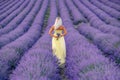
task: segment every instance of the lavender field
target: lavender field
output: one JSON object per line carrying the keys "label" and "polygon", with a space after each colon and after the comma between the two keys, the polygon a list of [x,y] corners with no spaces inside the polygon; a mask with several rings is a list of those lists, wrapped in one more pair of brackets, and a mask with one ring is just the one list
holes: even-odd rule
{"label": "lavender field", "polygon": [[[0,80],[120,80],[120,0],[0,0]],[[53,25],[59,13],[61,18],[62,18],[64,27],[66,28],[68,33],[65,37],[66,47],[66,61],[64,69],[61,70],[57,62],[58,60],[52,53],[52,39],[48,33],[49,29]]]}

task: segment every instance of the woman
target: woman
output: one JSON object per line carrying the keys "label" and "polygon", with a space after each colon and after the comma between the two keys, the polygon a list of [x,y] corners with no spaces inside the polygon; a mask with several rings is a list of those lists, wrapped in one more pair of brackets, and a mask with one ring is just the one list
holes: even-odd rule
{"label": "woman", "polygon": [[[58,59],[60,64],[58,65],[61,65],[65,63],[66,53],[66,47],[64,37],[67,33],[66,29],[65,28],[62,24],[62,19],[59,17],[57,17],[55,21],[55,24],[50,28],[49,33],[52,38],[52,45],[53,55],[55,55]],[[54,31],[54,34],[51,33]]]}

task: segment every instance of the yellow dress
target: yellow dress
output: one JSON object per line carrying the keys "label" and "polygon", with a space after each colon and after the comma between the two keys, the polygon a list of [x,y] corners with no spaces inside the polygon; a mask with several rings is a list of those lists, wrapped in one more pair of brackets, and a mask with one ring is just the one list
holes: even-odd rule
{"label": "yellow dress", "polygon": [[[65,63],[66,53],[66,47],[64,37],[62,36],[63,37],[59,37],[58,39],[53,37],[52,39],[52,43],[53,55],[55,55],[57,57],[60,64],[60,65]],[[57,33],[62,34],[62,30],[54,30],[54,35],[58,36],[57,35]]]}

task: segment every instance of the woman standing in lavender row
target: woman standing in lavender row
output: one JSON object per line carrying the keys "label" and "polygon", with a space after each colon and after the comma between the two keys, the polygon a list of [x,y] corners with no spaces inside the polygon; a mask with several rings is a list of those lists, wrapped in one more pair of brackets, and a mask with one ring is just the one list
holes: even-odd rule
{"label": "woman standing in lavender row", "polygon": [[[64,37],[67,33],[66,29],[65,28],[62,24],[62,19],[59,17],[57,17],[55,21],[55,24],[50,28],[49,33],[52,38],[52,45],[53,55],[55,55],[58,59],[60,64],[58,65],[61,65],[65,63],[66,53],[66,46],[65,42]],[[51,33],[54,31],[54,34]]]}

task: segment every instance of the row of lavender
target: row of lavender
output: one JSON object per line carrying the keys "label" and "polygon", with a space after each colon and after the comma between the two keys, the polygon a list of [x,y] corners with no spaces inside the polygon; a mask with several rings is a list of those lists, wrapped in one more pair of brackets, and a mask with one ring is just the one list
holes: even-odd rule
{"label": "row of lavender", "polygon": [[[112,2],[108,0],[98,0],[101,2],[107,6],[108,6],[117,10],[120,11],[120,6],[119,5]],[[116,0],[114,0],[114,1],[115,1]],[[120,3],[120,2],[119,1],[119,3]]]}
{"label": "row of lavender", "polygon": [[[97,41],[97,44],[99,44],[99,46],[105,53],[110,54],[110,56],[114,58],[114,56],[116,56],[116,58],[115,58],[119,64],[119,59],[120,59],[119,53],[120,53],[120,38],[119,37],[117,37],[118,35],[116,36],[109,33],[102,35],[99,34],[99,36],[97,36],[96,40],[97,39],[96,41]],[[113,26],[113,29],[111,28],[114,32],[117,31],[117,28]],[[96,30],[95,29],[93,33],[95,32],[96,35],[98,35],[96,34]],[[108,31],[110,28],[109,26],[106,26],[106,27],[109,27]],[[95,36],[93,36],[95,40]],[[100,33],[100,32],[97,32]],[[107,28],[106,29],[107,30]],[[113,30],[113,29],[115,29]],[[114,30],[116,30],[114,31]],[[100,41],[102,41],[100,42]],[[94,21],[93,21],[94,22]],[[119,28],[118,28],[119,29]],[[84,31],[84,30],[83,30]],[[106,33],[106,32],[105,32]],[[117,32],[116,33],[117,33]],[[118,33],[119,33],[119,32]],[[89,35],[88,35],[89,36]],[[98,41],[99,41],[99,42]],[[111,55],[112,54],[112,55]]]}
{"label": "row of lavender", "polygon": [[[119,63],[120,57],[119,55],[120,51],[120,38],[119,37],[112,34],[106,33],[104,33],[94,28],[88,27],[89,26],[87,25],[81,25],[83,26],[78,29],[81,33],[82,34],[89,38],[93,40],[94,44],[98,46],[98,48],[99,48],[106,54],[104,55],[108,55],[112,58],[109,59],[115,60],[119,65],[120,61]],[[82,4],[79,0],[78,2],[75,2],[81,4],[82,7],[78,9],[80,9],[84,10],[81,8],[87,9],[86,13],[87,11],[89,14],[90,10],[89,10],[83,5]],[[72,1],[66,0],[66,4],[70,6],[75,6],[73,5],[72,3],[71,5]],[[87,0],[86,1],[84,0],[80,0],[84,2],[84,4],[89,3]],[[87,4],[89,7],[90,9],[91,7],[93,5],[89,4]],[[72,15],[73,15],[74,19],[75,18],[73,14],[77,13],[74,11]],[[95,12],[95,9],[96,7],[91,10],[94,10]],[[72,9],[75,10],[77,10],[77,8]],[[84,26],[87,26],[87,27],[84,28]],[[96,10],[99,11],[99,10],[100,9]],[[91,6],[90,6],[88,5],[91,5]],[[104,14],[103,12],[102,14]],[[78,16],[77,14],[76,16]],[[94,22],[93,20],[92,22]],[[97,24],[96,26],[98,26]],[[92,15],[92,12],[91,13]],[[96,17],[97,19],[97,16]],[[109,20],[109,17],[108,18]]]}
{"label": "row of lavender", "polygon": [[[55,19],[57,15],[56,2],[55,0],[50,0],[50,15],[48,21],[48,26],[47,26],[43,36],[40,38],[39,39],[32,47],[29,51],[25,53],[25,54],[22,58],[19,63],[20,63],[17,67],[13,73],[10,77],[10,80],[20,80],[18,79],[27,80],[60,80],[60,76],[59,76],[57,67],[58,67],[56,58],[52,56],[51,41],[50,43],[51,39],[49,35],[48,36],[48,31],[50,27],[51,27],[54,22]],[[43,0],[46,1],[42,4],[45,5],[46,5],[47,0]]]}
{"label": "row of lavender", "polygon": [[[10,0],[8,1],[6,0],[6,1],[3,1],[0,3],[0,10],[5,9],[5,8],[8,8],[9,10],[8,5],[9,7],[13,7],[15,5],[14,3],[15,3],[16,1]],[[11,6],[10,4],[12,4]],[[14,5],[13,4],[14,4]]]}
{"label": "row of lavender", "polygon": [[25,18],[26,19],[22,20],[21,24],[16,27],[18,28],[16,28],[8,33],[9,34],[4,34],[0,36],[0,47],[2,47],[11,42],[12,42],[24,34],[28,31],[29,31],[31,25],[35,23],[33,23],[35,16],[36,18],[36,15],[38,12],[41,6],[42,0],[41,0],[37,2],[36,1],[35,5]]}
{"label": "row of lavender", "polygon": [[[7,11],[7,9],[9,9],[15,5],[15,2],[17,1],[10,0],[4,3],[1,3],[0,10],[1,11]],[[3,14],[3,12],[0,13]],[[11,7],[9,8],[7,7]],[[17,3],[16,2],[16,4],[17,4]],[[11,5],[10,6],[10,4],[11,4]],[[14,5],[13,6],[13,4],[14,4]]]}
{"label": "row of lavender", "polygon": [[120,3],[120,1],[118,0],[109,0],[112,2],[119,5]]}
{"label": "row of lavender", "polygon": [[[0,22],[2,27],[2,29],[0,29],[0,36],[3,34],[5,34],[16,28],[23,20],[28,14],[30,12],[36,1],[37,0],[32,1],[26,0],[26,2],[22,5],[20,6],[24,6],[19,8],[21,9],[18,8],[16,12],[16,10],[12,13],[10,15],[6,14],[4,17],[4,15],[3,13],[2,18],[0,18],[0,21],[2,19],[6,19],[5,20],[3,20]],[[27,4],[28,3],[28,6],[26,6]],[[21,10],[22,8],[22,12]],[[20,14],[19,12],[20,10]],[[11,18],[12,16],[12,20]],[[30,2],[28,2],[28,1],[29,1]],[[7,12],[6,11],[6,13],[7,13]],[[16,13],[17,13],[17,14],[16,15]],[[10,19],[11,19],[11,20],[10,21]],[[2,25],[2,23],[3,23],[3,24]],[[6,24],[5,25],[5,23],[6,23]],[[4,25],[4,26],[3,27],[3,25]],[[6,18],[5,17],[6,16]]]}
{"label": "row of lavender", "polygon": [[[80,9],[79,10],[88,20],[91,25],[96,28],[101,30],[102,32],[106,33],[110,33],[114,34],[118,36],[120,36],[120,32],[118,31],[120,31],[119,27],[115,27],[118,26],[119,26],[119,22],[115,19],[111,17],[103,11],[96,7],[92,5],[86,0],[87,1],[83,0],[82,0],[85,4],[88,3],[89,9],[84,6],[79,0],[75,1],[72,1],[76,4],[74,5],[70,3],[73,3],[71,2],[67,0],[66,1],[67,5],[71,6],[75,6],[76,5],[78,8],[78,9],[73,7],[73,9],[70,7],[68,8],[72,10],[72,15],[74,18],[79,17],[79,18],[84,19],[78,16],[80,15],[76,15],[79,14],[78,11],[76,13],[75,9],[76,10]],[[109,25],[104,22],[104,21],[110,22],[109,23],[111,24]],[[92,9],[95,13],[95,14],[89,10],[90,9]],[[89,6],[90,4],[92,6]],[[103,20],[101,19],[105,20],[103,21],[101,21]],[[112,25],[117,25],[115,26]],[[98,13],[98,17],[97,15]],[[77,21],[76,22],[77,24]]]}
{"label": "row of lavender", "polygon": [[[0,0],[0,6],[5,5],[3,4],[7,3],[7,0]],[[8,2],[9,2],[9,1],[8,0]]]}
{"label": "row of lavender", "polygon": [[[120,29],[120,28],[110,25],[107,24],[98,17],[96,16],[98,15],[96,15],[92,12],[84,5],[78,0],[73,0],[73,1],[78,8],[80,12],[82,12],[85,17],[89,20],[90,25],[93,25],[91,26],[100,30],[105,33],[110,33],[111,35],[111,33],[115,35],[120,36],[120,31],[119,33]],[[99,26],[98,27],[98,25],[99,25]]]}
{"label": "row of lavender", "polygon": [[[81,2],[85,5],[93,12],[102,20],[106,23],[106,24],[115,26],[120,27],[120,24],[118,20],[115,19],[117,18],[112,17],[108,14],[102,10],[91,3],[87,0],[81,0]],[[114,15],[118,15],[116,14],[114,13]],[[119,11],[118,13],[120,13]],[[116,10],[115,9],[115,11],[116,11]]]}
{"label": "row of lavender", "polygon": [[[84,33],[87,37],[92,38],[92,40],[99,46],[97,47],[101,47],[99,48],[104,51],[105,54],[110,55],[111,59],[116,60],[116,61],[119,65],[120,56],[119,55],[120,49],[119,51],[120,47],[120,43],[119,45],[120,41],[120,38],[114,35],[110,34],[106,34],[104,33],[103,35],[103,33],[99,31],[95,31],[97,30],[93,28],[93,31],[92,29],[91,31],[92,28],[89,29],[89,26],[87,30],[87,27],[84,28],[84,26],[85,26],[87,25],[83,25],[82,24],[83,28],[81,27],[80,26],[81,30],[80,30],[82,34]],[[66,4],[72,3],[71,2],[71,1],[66,0]],[[84,4],[88,3],[88,1],[85,1],[83,0]],[[93,11],[95,9],[96,10],[94,7]],[[76,10],[78,9],[76,8],[75,8]],[[86,32],[85,30],[86,28]],[[90,9],[90,6],[89,7]]]}
{"label": "row of lavender", "polygon": [[[18,8],[21,6],[19,5],[21,5],[26,1],[22,0],[19,2],[16,0],[15,2],[17,3],[11,4],[15,6],[12,7],[9,6],[4,8],[1,7],[2,10],[0,10],[1,15],[0,16],[0,21],[4,19],[4,18],[10,14]],[[17,5],[15,5],[15,4],[16,4]],[[10,7],[10,8],[9,9],[9,7]]]}
{"label": "row of lavender", "polygon": [[[48,4],[45,4],[49,2],[48,1],[44,1],[44,3],[39,11],[39,9],[40,4],[42,4],[41,1],[43,0],[37,0],[36,3],[35,10],[34,8],[32,12],[31,12],[34,17],[34,14],[36,14],[36,7],[39,12],[37,13],[39,14],[37,14],[35,19],[32,25],[28,31],[23,35],[18,38],[14,41],[1,48],[0,53],[0,63],[1,61],[0,65],[3,65],[0,68],[0,79],[4,79],[3,80],[7,78],[8,78],[8,74],[10,74],[12,69],[14,69],[14,68],[18,62],[21,57],[24,53],[26,51],[30,48],[31,48],[34,43],[39,39],[41,32],[41,28],[43,21],[43,20],[46,10]],[[27,18],[31,18],[33,16],[29,15],[28,15],[29,17]],[[32,3],[34,3],[33,1]],[[29,20],[28,21],[29,23]]]}
{"label": "row of lavender", "polygon": [[[84,37],[81,35],[76,31],[75,31],[73,27],[74,27],[70,19],[70,17],[66,7],[63,0],[59,0],[59,11],[60,9],[61,16],[63,19],[64,24],[66,27],[68,31],[68,35],[66,37],[67,50],[67,54],[66,73],[69,79],[72,80],[88,80],[86,79],[93,80],[118,80],[120,79],[119,75],[120,75],[119,69],[117,69],[117,65],[116,67],[113,62],[110,62],[107,58],[102,55],[104,53],[102,52],[94,45]],[[90,32],[89,30],[91,29],[87,28],[86,26],[83,32],[85,31],[85,30]],[[73,0],[77,3],[78,3],[77,0]],[[84,27],[86,25],[83,25],[83,29]],[[86,33],[89,35],[89,33],[85,32]],[[81,32],[83,30],[82,28]],[[94,33],[93,37],[95,35]]]}
{"label": "row of lavender", "polygon": [[77,9],[74,5],[73,2],[69,1],[70,0],[65,0],[68,8],[69,10],[69,14],[70,12],[72,16],[71,20],[72,19],[74,24],[78,24],[80,22],[87,22],[87,21]]}
{"label": "row of lavender", "polygon": [[[11,14],[6,14],[5,17],[3,13],[2,16],[3,19],[0,23],[0,24],[2,27],[3,28],[13,19],[25,8],[27,3],[28,3],[28,1],[26,2],[23,1],[24,3],[20,5],[19,6],[14,12],[13,10]],[[21,5],[22,5],[22,6],[21,7]],[[12,9],[13,9],[13,8],[12,7]]]}
{"label": "row of lavender", "polygon": [[109,7],[103,4],[96,0],[89,0],[91,3],[95,5],[99,8],[103,10],[111,16],[117,19],[119,19],[120,17],[120,12],[115,10],[115,9]]}
{"label": "row of lavender", "polygon": [[116,60],[114,61],[118,64],[120,64],[119,60],[120,62],[120,53],[119,55],[120,51],[120,38],[112,34],[103,33],[100,31],[86,24],[82,24],[80,25],[79,26],[78,31],[85,36],[91,40],[92,40],[93,43],[99,47],[97,48],[99,48],[103,51],[105,55],[110,57],[111,60]]}

